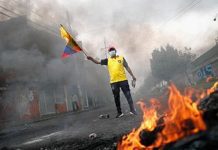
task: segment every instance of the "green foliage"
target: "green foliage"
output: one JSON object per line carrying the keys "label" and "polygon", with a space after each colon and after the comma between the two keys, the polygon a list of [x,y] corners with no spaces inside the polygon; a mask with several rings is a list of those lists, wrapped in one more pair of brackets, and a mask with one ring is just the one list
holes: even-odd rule
{"label": "green foliage", "polygon": [[195,57],[196,56],[192,53],[191,53],[190,49],[186,49],[185,51],[178,50],[172,46],[168,44],[166,47],[160,47],[160,49],[155,49],[152,53],[152,57],[150,60],[152,75],[160,80],[163,80],[168,81],[178,74],[183,73],[186,71],[187,67]]}

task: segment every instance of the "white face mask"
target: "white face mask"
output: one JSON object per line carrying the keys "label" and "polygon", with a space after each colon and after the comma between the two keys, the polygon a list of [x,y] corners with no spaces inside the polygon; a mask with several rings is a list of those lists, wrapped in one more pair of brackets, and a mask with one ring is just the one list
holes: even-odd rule
{"label": "white face mask", "polygon": [[109,51],[109,55],[112,57],[116,56],[116,51],[114,49],[113,51]]}

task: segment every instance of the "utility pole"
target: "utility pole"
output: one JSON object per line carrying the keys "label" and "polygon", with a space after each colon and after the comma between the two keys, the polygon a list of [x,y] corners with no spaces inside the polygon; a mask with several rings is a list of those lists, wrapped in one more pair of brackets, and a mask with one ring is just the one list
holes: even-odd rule
{"label": "utility pole", "polygon": [[99,50],[103,51],[104,55],[105,53],[105,58],[107,58],[107,52],[106,39],[104,37],[104,47]]}
{"label": "utility pole", "polygon": [[104,38],[104,42],[105,50],[105,56],[107,59],[107,51],[106,42],[106,38]]}
{"label": "utility pole", "polygon": [[69,111],[68,103],[69,105],[68,101],[68,98],[67,87],[65,83],[64,84],[64,90],[65,100],[67,112]]}

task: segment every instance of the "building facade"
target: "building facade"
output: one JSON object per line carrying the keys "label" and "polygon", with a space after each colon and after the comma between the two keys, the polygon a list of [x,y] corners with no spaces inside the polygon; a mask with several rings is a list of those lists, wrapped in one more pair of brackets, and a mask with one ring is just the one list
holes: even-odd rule
{"label": "building facade", "polygon": [[211,77],[217,79],[218,75],[218,43],[216,43],[216,45],[206,52],[192,62],[191,67],[192,65],[191,69],[193,77],[193,81],[197,83],[203,82],[209,77]]}

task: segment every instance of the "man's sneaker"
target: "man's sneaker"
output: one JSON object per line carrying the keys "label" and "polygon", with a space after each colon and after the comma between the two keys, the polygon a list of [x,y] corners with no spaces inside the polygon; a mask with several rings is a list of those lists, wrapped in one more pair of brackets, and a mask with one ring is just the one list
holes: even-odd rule
{"label": "man's sneaker", "polygon": [[137,113],[134,109],[134,111],[130,111],[130,115],[137,115]]}
{"label": "man's sneaker", "polygon": [[116,117],[116,118],[120,118],[121,117],[125,115],[122,113],[118,113]]}

